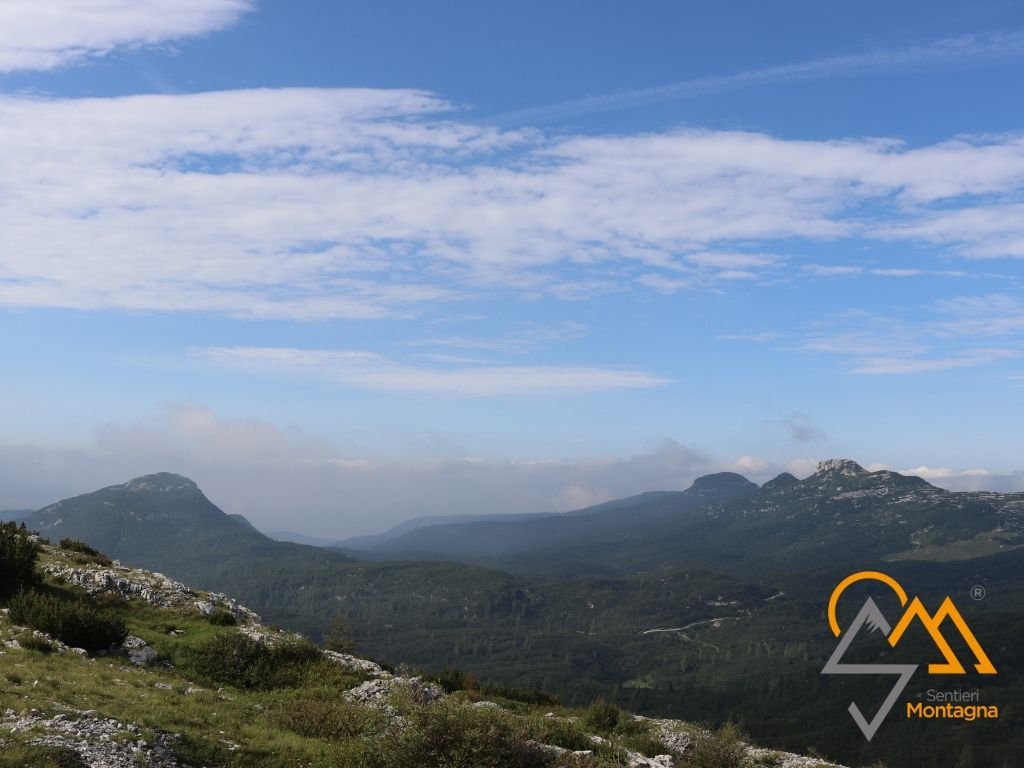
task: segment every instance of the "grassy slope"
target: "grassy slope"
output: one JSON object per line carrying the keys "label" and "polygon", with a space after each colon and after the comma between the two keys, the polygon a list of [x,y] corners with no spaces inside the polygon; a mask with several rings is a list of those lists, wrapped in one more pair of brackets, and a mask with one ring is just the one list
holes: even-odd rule
{"label": "grassy slope", "polygon": [[[73,720],[84,711],[141,727],[140,735],[151,742],[156,732],[181,734],[176,750],[180,759],[196,766],[365,766],[369,768],[397,768],[411,765],[484,766],[522,768],[532,765],[614,766],[624,764],[626,748],[652,755],[667,750],[648,724],[623,714],[616,725],[584,724],[586,713],[548,705],[540,707],[492,696],[503,708],[477,708],[470,703],[480,694],[462,691],[428,707],[400,697],[391,701],[407,724],[397,731],[394,720],[371,708],[347,702],[340,694],[363,681],[363,675],[334,664],[312,666],[299,684],[268,691],[240,690],[188,675],[190,650],[217,635],[237,632],[237,628],[216,626],[193,611],[160,609],[137,601],[102,600],[103,606],[125,617],[130,633],[146,640],[167,663],[147,669],[132,667],[121,657],[84,658],[72,653],[61,654],[7,647],[0,658],[0,711],[66,713]],[[10,736],[0,728],[0,766],[78,766],[66,752],[28,746],[29,741],[40,734],[23,733]],[[555,757],[537,748],[535,741],[594,752],[586,759]],[[15,633],[7,616],[0,613],[0,640]],[[78,589],[50,581],[45,589],[78,596]],[[777,756],[763,752],[756,765],[777,766]],[[43,561],[66,561],[62,552],[48,549]],[[587,731],[611,740],[596,747]]]}

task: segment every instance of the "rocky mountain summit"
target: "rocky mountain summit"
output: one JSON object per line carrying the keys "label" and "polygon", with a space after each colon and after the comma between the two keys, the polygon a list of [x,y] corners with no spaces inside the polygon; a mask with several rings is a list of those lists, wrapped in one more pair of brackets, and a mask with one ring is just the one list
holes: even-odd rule
{"label": "rocky mountain summit", "polygon": [[[344,733],[357,734],[371,730],[399,743],[433,717],[479,719],[500,744],[476,746],[481,750],[506,749],[529,757],[487,763],[497,765],[665,768],[688,765],[691,754],[713,735],[680,721],[636,717],[614,710],[623,728],[591,732],[589,715],[557,709],[531,715],[520,704],[444,690],[439,684],[412,672],[388,670],[372,660],[329,650],[315,650],[315,657],[351,685],[312,696],[290,689],[296,700],[282,710],[273,696],[251,694],[263,684],[240,688],[191,679],[197,667],[178,664],[204,647],[198,640],[210,636],[239,652],[252,654],[250,664],[264,663],[263,653],[315,648],[298,635],[262,625],[259,615],[225,595],[195,590],[158,573],[101,562],[87,562],[77,553],[41,543],[39,569],[52,589],[78,595],[126,615],[132,632],[119,645],[91,655],[40,632],[13,625],[6,610],[0,617],[0,637],[7,638],[0,656],[0,707],[0,751],[33,750],[62,766],[175,768],[191,765],[248,765],[256,735],[245,719],[268,717],[271,724],[291,723],[293,734],[329,733],[328,713],[345,713]],[[817,759],[739,745],[750,765],[777,768],[827,768],[834,765]],[[202,737],[213,743],[220,760],[196,759],[195,743]],[[293,723],[297,702],[319,711],[311,720]],[[654,753],[624,735],[643,732],[646,744],[656,744],[662,751]],[[262,755],[259,766],[293,764],[287,758]],[[228,653],[214,663],[230,668],[240,661]],[[344,765],[331,759],[304,764]],[[389,766],[388,760],[364,764]]]}

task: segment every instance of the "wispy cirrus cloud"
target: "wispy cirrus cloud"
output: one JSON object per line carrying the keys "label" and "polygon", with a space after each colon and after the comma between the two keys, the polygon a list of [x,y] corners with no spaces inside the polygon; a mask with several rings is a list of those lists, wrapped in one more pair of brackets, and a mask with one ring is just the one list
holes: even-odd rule
{"label": "wispy cirrus cloud", "polygon": [[962,295],[924,305],[898,308],[889,313],[848,310],[820,318],[802,329],[789,332],[763,331],[719,336],[721,340],[771,343],[783,350],[838,359],[850,373],[864,375],[886,375],[919,374],[992,365],[1024,355],[1024,303],[1009,294]]}
{"label": "wispy cirrus cloud", "polygon": [[479,336],[440,336],[407,343],[409,346],[418,347],[449,348],[453,349],[522,354],[543,346],[567,342],[583,338],[587,332],[587,325],[573,321],[565,321],[555,325],[547,326],[528,324],[515,330],[487,337]]}
{"label": "wispy cirrus cloud", "polygon": [[[965,296],[939,301],[927,307],[909,308],[911,318],[862,312],[844,313],[822,323],[823,328],[807,333],[797,346],[804,352],[837,356],[846,360],[852,373],[869,375],[914,374],[983,366],[1018,357],[1024,350],[1024,309],[1016,299],[1001,294],[980,296]],[[833,331],[829,326],[841,328]]]}
{"label": "wispy cirrus cloud", "polygon": [[49,70],[108,54],[118,49],[150,46],[213,32],[228,27],[253,8],[254,0],[47,0],[41,3],[30,0],[4,0],[0,5],[0,73],[33,70]]}
{"label": "wispy cirrus cloud", "polygon": [[701,77],[658,86],[625,90],[508,112],[494,119],[501,124],[528,124],[558,120],[595,113],[626,109],[761,86],[800,81],[810,81],[875,73],[890,73],[894,70],[909,71],[976,64],[1024,56],[1024,31],[1013,30],[948,37],[904,48],[875,50],[784,64],[723,75]]}
{"label": "wispy cirrus cloud", "polygon": [[468,364],[464,360],[448,361],[435,360],[433,365],[413,364],[394,360],[377,353],[364,351],[250,347],[212,347],[192,350],[191,356],[223,366],[254,373],[322,378],[344,385],[376,390],[470,396],[545,395],[575,394],[661,387],[670,383],[669,379],[642,371],[591,366],[544,366]]}
{"label": "wispy cirrus cloud", "polygon": [[897,374],[910,374],[942,371],[960,368],[972,368],[1019,356],[1019,351],[1002,348],[981,348],[967,350],[959,354],[927,357],[923,356],[903,357],[890,353],[861,356],[856,359],[851,372],[858,374],[876,375]]}

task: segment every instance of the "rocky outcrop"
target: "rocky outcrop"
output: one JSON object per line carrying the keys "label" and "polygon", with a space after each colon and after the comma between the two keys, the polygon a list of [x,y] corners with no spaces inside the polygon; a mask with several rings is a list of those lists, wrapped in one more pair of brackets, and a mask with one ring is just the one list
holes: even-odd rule
{"label": "rocky outcrop", "polygon": [[854,477],[866,475],[867,471],[856,462],[848,459],[830,459],[818,462],[816,469],[815,474],[819,475],[830,474],[835,474]]}
{"label": "rocky outcrop", "polygon": [[391,675],[380,666],[372,661],[364,659],[348,654],[344,654],[324,649],[323,654],[324,658],[335,663],[371,677],[387,677]]}
{"label": "rocky outcrop", "polygon": [[209,615],[219,608],[228,611],[241,623],[260,624],[260,616],[222,593],[200,593],[161,574],[117,565],[105,567],[72,566],[59,563],[47,563],[42,566],[43,572],[57,579],[80,587],[91,594],[114,594],[125,600],[140,599],[157,607],[193,610],[204,615]]}
{"label": "rocky outcrop", "polygon": [[350,700],[371,706],[381,707],[387,709],[392,696],[399,691],[407,693],[418,704],[430,704],[443,698],[445,694],[439,687],[424,681],[419,677],[402,677],[388,676],[369,680],[346,693],[346,697]]}
{"label": "rocky outcrop", "polygon": [[142,765],[152,768],[178,768],[179,764],[175,758],[173,748],[178,738],[155,730],[152,742],[143,738],[141,726],[98,717],[94,711],[69,710],[65,713],[48,717],[33,709],[27,715],[19,715],[9,708],[0,722],[0,733],[6,731],[11,734],[32,734],[27,743],[33,746],[59,747],[74,751],[89,768],[137,768]]}
{"label": "rocky outcrop", "polygon": [[150,666],[156,662],[158,658],[156,650],[151,647],[142,639],[134,636],[127,636],[123,642],[122,646],[127,654],[129,660],[134,666],[146,667]]}

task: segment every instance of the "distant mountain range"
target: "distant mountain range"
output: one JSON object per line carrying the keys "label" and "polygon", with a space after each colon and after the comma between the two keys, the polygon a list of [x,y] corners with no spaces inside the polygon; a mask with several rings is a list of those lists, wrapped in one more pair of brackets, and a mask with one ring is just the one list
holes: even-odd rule
{"label": "distant mountain range", "polygon": [[[848,688],[822,688],[820,670],[835,644],[822,619],[832,586],[852,570],[885,569],[930,603],[952,594],[974,630],[994,649],[1001,675],[989,685],[1002,702],[1024,709],[1024,669],[1024,494],[954,493],[894,472],[868,472],[852,461],[831,459],[802,481],[785,473],[759,487],[736,473],[700,477],[685,492],[651,492],[568,513],[487,518],[425,517],[376,536],[346,540],[346,552],[271,539],[254,529],[244,517],[224,514],[186,477],[156,474],[56,503],[27,517],[26,524],[51,539],[78,538],[130,564],[155,569],[207,589],[233,594],[275,623],[318,636],[335,617],[344,617],[365,654],[439,670],[452,665],[505,684],[554,690],[576,705],[601,695],[647,713],[699,719],[742,719],[762,741],[807,730],[808,743],[830,744],[847,763],[866,764],[886,755],[936,755],[968,738],[978,751],[1024,765],[1024,738],[1012,749],[986,726],[916,740],[897,730],[883,731],[866,751],[861,735],[842,718],[850,699]],[[999,598],[974,603],[968,592],[979,583]],[[807,744],[779,739],[772,745],[800,750]],[[820,717],[824,705],[837,711],[833,719]]]}
{"label": "distant mountain range", "polygon": [[333,542],[330,546],[344,550],[369,550],[379,547],[414,531],[428,527],[467,524],[479,522],[516,522],[553,517],[557,513],[535,513],[537,514],[444,515],[421,516],[401,523],[382,533],[358,536]]}
{"label": "distant mountain range", "polygon": [[786,472],[760,487],[733,472],[699,477],[687,491],[648,493],[563,515],[495,521],[481,520],[420,526],[380,542],[355,556],[385,559],[446,559],[510,569],[581,575],[621,575],[680,565],[708,567],[751,578],[778,571],[780,562],[793,571],[874,559],[961,559],[997,553],[1024,543],[1024,494],[956,493],[938,488],[921,479],[888,471],[868,472],[848,459],[821,462],[815,473],[801,481]]}

